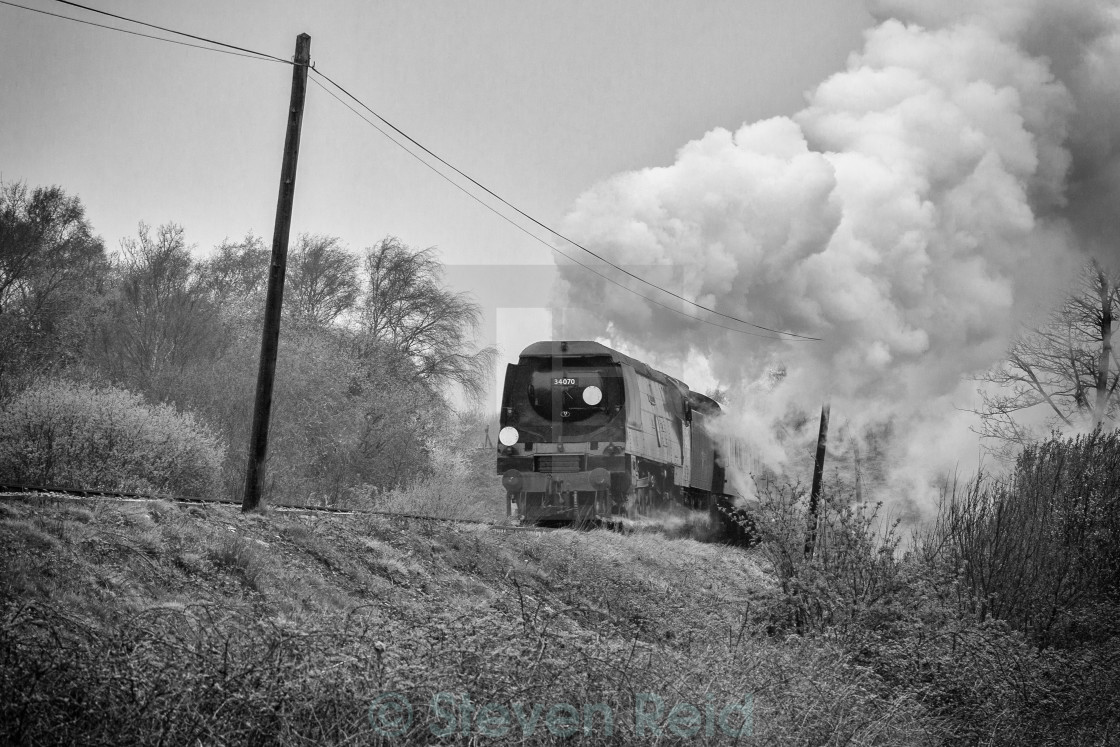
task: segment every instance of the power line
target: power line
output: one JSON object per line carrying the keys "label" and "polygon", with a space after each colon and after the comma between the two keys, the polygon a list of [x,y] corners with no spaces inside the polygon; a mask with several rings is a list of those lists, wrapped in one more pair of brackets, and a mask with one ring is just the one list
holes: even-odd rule
{"label": "power line", "polygon": [[64,5],[79,8],[84,10],[142,26],[193,39],[240,52],[265,58],[286,64],[293,64],[292,61],[261,52],[221,42],[211,39],[141,21],[111,13],[67,0],[54,0]]}
{"label": "power line", "polygon": [[[219,49],[144,33],[55,13],[11,2],[7,0],[0,0],[0,4],[29,11],[56,18],[145,38],[166,42],[178,45],[254,59],[270,60],[277,60],[286,64],[291,64],[290,62],[255,52],[242,52],[225,49]],[[218,42],[209,42],[216,44],[222,44]]]}
{"label": "power line", "polygon": [[[786,338],[770,335],[765,335],[720,324],[704,318],[684,312],[640,293],[632,288],[588,265],[550,244],[540,237],[498,210],[464,187],[407,147],[375,122],[371,120],[313,77],[310,81],[329,95],[396,145],[411,157],[501,219],[528,236],[563,257],[605,280],[653,304],[688,318],[719,328],[764,339],[782,340]],[[818,338],[802,338],[794,341],[813,341]]]}
{"label": "power line", "polygon": [[720,312],[691,300],[653,283],[617,265],[548,226],[509,202],[420,143],[380,115],[351,93],[324,73],[313,69],[314,73],[331,84],[390,129],[424,152],[524,218],[565,242],[596,258],[605,264],[647,285],[699,309],[742,324],[779,335],[784,335],[808,341],[821,341],[817,338],[775,329],[756,324],[740,318]]}
{"label": "power line", "polygon": [[[641,283],[699,309],[729,320],[777,335],[804,341],[821,341],[817,338],[759,325],[700,304],[648,280],[612,262],[559,232],[522,210],[435,153],[380,115],[330,77],[312,68],[313,72],[325,80],[395,133],[505,206],[533,224],[609,266]],[[289,64],[294,62],[269,54],[96,9],[70,0],[54,0],[62,4],[164,32],[204,42],[215,47],[207,47],[53,13],[21,5],[5,0],[0,0],[1,4],[93,26],[190,47]],[[720,328],[769,339],[779,339],[715,323],[710,320],[686,313],[641,294],[572,257],[528,230],[459,184],[362,115],[333,93],[313,80],[317,85],[419,161],[493,213],[562,256],[608,281],[650,302],[686,317]]]}

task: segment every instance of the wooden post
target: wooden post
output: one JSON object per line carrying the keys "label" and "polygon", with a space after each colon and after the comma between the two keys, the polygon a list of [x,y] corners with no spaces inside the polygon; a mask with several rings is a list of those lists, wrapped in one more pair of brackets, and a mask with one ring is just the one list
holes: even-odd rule
{"label": "wooden post", "polygon": [[830,404],[826,403],[822,407],[813,477],[812,491],[810,497],[807,532],[804,551],[806,558],[811,558],[815,549],[816,541],[818,517],[818,506],[822,487],[824,462],[827,448],[827,437],[830,412]]}
{"label": "wooden post", "polygon": [[855,478],[855,502],[862,505],[862,475],[863,467],[859,443],[858,436],[853,439]]}
{"label": "wooden post", "polygon": [[1109,394],[1110,363],[1112,358],[1113,314],[1113,291],[1110,287],[1110,279],[1097,260],[1093,258],[1092,267],[1096,275],[1100,305],[1099,322],[1099,332],[1102,344],[1097,363],[1096,384],[1096,396],[1094,410],[1094,426],[1099,429],[1107,416]]}
{"label": "wooden post", "polygon": [[242,511],[247,512],[256,509],[260,504],[265,476],[269,423],[276,366],[285,270],[294,199],[296,170],[310,57],[310,36],[305,33],[297,37],[296,43],[289,114],[286,132],[274,231],[254,412],[249,448],[249,457]]}

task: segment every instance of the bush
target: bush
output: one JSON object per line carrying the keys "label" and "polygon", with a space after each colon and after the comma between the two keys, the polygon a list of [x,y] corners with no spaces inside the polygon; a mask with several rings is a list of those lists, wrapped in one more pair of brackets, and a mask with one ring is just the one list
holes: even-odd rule
{"label": "bush", "polygon": [[937,524],[918,533],[910,552],[901,553],[894,525],[876,520],[873,508],[847,503],[827,488],[822,496],[815,552],[805,557],[806,497],[797,487],[763,490],[756,524],[763,541],[759,552],[771,562],[778,584],[754,614],[773,636],[797,635],[839,645],[854,666],[869,673],[868,685],[882,697],[921,705],[923,720],[944,744],[1103,744],[1115,730],[1119,698],[1120,645],[1115,582],[1117,487],[1120,482],[1120,440],[1096,434],[1075,439],[1056,439],[1025,451],[1014,474],[1001,482],[979,477],[945,497]]}
{"label": "bush", "polygon": [[[426,441],[443,430],[444,401],[413,378],[407,361],[372,354],[360,361],[350,356],[345,336],[336,331],[312,330],[291,324],[281,334],[269,432],[265,495],[268,503],[338,505],[360,486],[372,486],[382,491],[431,475],[432,465]],[[255,349],[259,344],[259,330],[231,343],[230,350],[213,361],[198,361],[180,370],[169,370],[154,378],[148,396],[172,402],[205,418],[229,445],[222,470],[223,494],[239,500],[244,488],[247,453],[258,369]]]}
{"label": "bush", "polygon": [[0,410],[0,475],[11,481],[40,485],[72,486],[93,489],[173,493],[177,495],[198,495],[216,490],[223,449],[208,429],[188,413],[181,413],[166,405],[150,405],[134,393],[114,388],[97,389],[85,384],[51,380],[29,388]]}
{"label": "bush", "polygon": [[827,490],[820,499],[816,538],[812,554],[806,555],[808,508],[804,491],[795,486],[776,487],[768,486],[760,492],[760,509],[754,519],[753,528],[761,542],[761,553],[771,563],[780,585],[780,594],[771,608],[771,618],[767,621],[773,632],[790,630],[800,633],[833,629],[847,630],[852,625],[866,626],[892,614],[899,595],[906,591],[895,555],[899,542],[896,523],[890,523],[878,517],[878,507],[849,502]]}
{"label": "bush", "polygon": [[1023,450],[1011,475],[1001,481],[979,476],[945,498],[935,525],[922,539],[920,550],[927,562],[944,564],[959,574],[969,593],[961,612],[982,621],[991,616],[1006,621],[1040,646],[1067,645],[1110,635],[1098,623],[1113,620],[1120,601],[1120,436],[1116,433],[1097,432],[1071,439],[1054,438]]}

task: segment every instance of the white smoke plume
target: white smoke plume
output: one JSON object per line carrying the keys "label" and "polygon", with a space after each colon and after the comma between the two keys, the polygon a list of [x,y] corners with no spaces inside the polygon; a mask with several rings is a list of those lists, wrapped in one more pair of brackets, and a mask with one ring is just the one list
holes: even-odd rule
{"label": "white smoke plume", "polygon": [[[766,339],[705,325],[639,299],[574,266],[562,267],[564,337],[601,339],[671,372],[704,368],[732,391],[737,425],[764,463],[809,471],[812,452],[787,448],[817,429],[816,413],[827,398],[832,402],[833,432],[889,434],[889,481],[881,497],[904,509],[929,509],[931,477],[976,461],[978,446],[966,412],[976,394],[970,376],[997,362],[1021,325],[1059,293],[1089,250],[1110,261],[1120,235],[1114,217],[1120,189],[1120,13],[1113,2],[876,0],[870,8],[879,25],[866,32],[864,48],[810,94],[802,112],[728,129],[715,129],[680,149],[673,165],[617,175],[582,194],[568,215],[563,230],[584,245],[699,303],[763,326],[824,338],[817,342]],[[777,425],[803,431],[783,441]]]}

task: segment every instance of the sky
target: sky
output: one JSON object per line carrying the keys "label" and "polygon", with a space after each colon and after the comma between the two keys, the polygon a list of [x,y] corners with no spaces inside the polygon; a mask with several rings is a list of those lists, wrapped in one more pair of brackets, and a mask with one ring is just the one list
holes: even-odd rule
{"label": "sky", "polygon": [[[297,34],[310,33],[312,61],[319,69],[422,144],[546,225],[557,226],[583,190],[619,171],[671,163],[678,147],[710,129],[795,111],[805,103],[804,94],[858,46],[871,17],[853,0],[543,2],[283,1],[156,3],[137,0],[89,0],[93,8],[291,59]],[[288,66],[167,44],[0,5],[0,179],[36,185],[57,184],[82,199],[94,228],[114,250],[139,224],[180,223],[200,253],[252,231],[271,242],[291,72]],[[554,265],[549,245],[533,239],[448,183],[369,126],[312,82],[308,88],[291,231],[338,235],[356,252],[391,234],[416,247],[437,246],[454,287],[474,294],[484,308],[483,345],[497,341],[498,308],[541,308],[555,277],[521,265]],[[504,313],[503,354],[508,358],[548,331],[548,315]],[[48,0],[18,0],[28,7],[113,25],[132,26]]]}
{"label": "sky", "polygon": [[[490,199],[474,200],[370,127],[314,83],[308,86],[292,231],[335,234],[356,252],[390,234],[415,247],[438,247],[452,287],[473,294],[484,310],[480,344],[498,344],[503,364],[534,339],[600,339],[704,390],[716,384],[729,388],[738,414],[726,421],[768,465],[809,464],[802,449],[821,403],[831,401],[839,458],[888,433],[891,494],[911,496],[902,512],[930,513],[932,476],[978,464],[975,375],[999,361],[1013,337],[1062,293],[1080,264],[1094,255],[1116,270],[1120,231],[1120,4],[1115,0],[758,0],[570,2],[153,2],[98,0],[98,8],[289,59],[298,33],[310,33],[313,64],[406,133],[528,214],[632,271],[753,327],[660,297],[661,303],[708,319],[705,323],[650,303],[552,255],[550,238]],[[139,223],[180,223],[200,253],[251,231],[270,240],[291,75],[290,67],[132,37],[0,5],[0,179],[60,185],[81,197],[96,231],[113,247]],[[38,9],[96,18],[53,1],[20,0]],[[776,339],[760,326],[820,339]]]}

